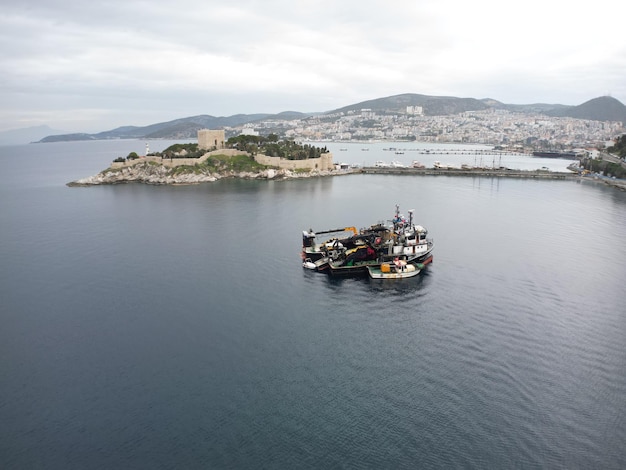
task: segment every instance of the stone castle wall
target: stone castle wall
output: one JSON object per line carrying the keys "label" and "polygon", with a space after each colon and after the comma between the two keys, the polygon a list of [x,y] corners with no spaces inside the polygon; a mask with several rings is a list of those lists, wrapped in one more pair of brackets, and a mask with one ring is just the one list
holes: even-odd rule
{"label": "stone castle wall", "polygon": [[331,153],[321,154],[321,157],[317,158],[302,160],[290,160],[279,157],[271,157],[260,154],[255,156],[255,161],[261,164],[290,170],[304,169],[313,170],[325,171],[334,169],[333,158]]}
{"label": "stone castle wall", "polygon": [[134,165],[147,162],[152,162],[171,168],[184,165],[191,166],[202,163],[208,159],[211,155],[224,155],[228,156],[243,155],[247,155],[247,152],[245,152],[233,149],[220,149],[205,153],[202,157],[197,158],[175,158],[171,159],[154,156],[141,157],[133,160],[128,160],[124,162],[112,162],[110,167],[115,169],[134,166]]}
{"label": "stone castle wall", "polygon": [[[224,155],[228,156],[243,155],[248,155],[247,152],[231,149],[220,149],[205,153],[201,158],[176,158],[172,159],[153,156],[141,157],[136,159],[123,162],[112,162],[110,167],[114,169],[129,167],[146,162],[151,162],[171,168],[184,165],[191,166],[202,163],[208,159],[211,155]],[[326,171],[334,169],[333,158],[331,153],[327,153],[318,158],[303,160],[289,160],[279,157],[271,157],[261,154],[254,156],[255,161],[261,164],[289,170],[305,169],[310,170]]]}

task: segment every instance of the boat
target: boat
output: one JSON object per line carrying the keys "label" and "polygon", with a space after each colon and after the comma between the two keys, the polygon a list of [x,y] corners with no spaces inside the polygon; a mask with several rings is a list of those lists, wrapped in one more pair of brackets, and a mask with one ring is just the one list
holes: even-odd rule
{"label": "boat", "polygon": [[397,258],[392,262],[383,263],[378,266],[368,266],[367,268],[369,275],[372,279],[401,279],[414,277],[418,275],[428,264],[432,263],[433,259],[432,255],[421,263],[411,264]]}
{"label": "boat", "polygon": [[393,160],[390,166],[393,168],[406,168],[406,166],[402,163],[396,160]]}
{"label": "boat", "polygon": [[420,169],[424,169],[425,167],[426,166],[419,161],[415,160],[412,163],[412,168]]}
{"label": "boat", "polygon": [[420,262],[427,258],[434,248],[434,244],[432,239],[427,238],[428,232],[423,226],[414,224],[413,217],[414,209],[408,210],[409,216],[408,221],[400,212],[397,204],[394,218],[392,220],[392,229],[394,238],[393,243],[389,244],[389,255],[400,256],[404,256],[408,262]]}
{"label": "boat", "polygon": [[303,262],[303,267],[307,269],[315,270],[316,268],[316,266],[314,262],[309,258],[305,258]]}
{"label": "boat", "polygon": [[[413,210],[408,211],[409,215],[408,221],[401,213],[397,204],[396,211],[390,225],[379,223],[363,228],[358,231],[353,227],[323,231],[316,234],[312,229],[303,232],[303,245],[302,252],[303,266],[308,269],[313,269],[317,271],[325,271],[333,275],[367,274],[369,268],[376,268],[383,264],[397,259],[409,264],[421,263],[429,257],[434,247],[433,240],[428,238],[428,232],[423,226],[414,224],[413,219]],[[352,235],[344,238],[332,238],[321,243],[315,242],[315,237],[320,234],[329,234],[347,230],[352,231]]]}
{"label": "boat", "polygon": [[[303,261],[307,260],[314,262],[321,258],[328,257],[334,252],[344,250],[344,245],[342,241],[348,241],[353,236],[357,235],[359,231],[354,227],[345,227],[315,232],[311,229],[302,232],[302,252],[301,256]],[[341,238],[337,237],[331,237],[320,243],[316,243],[316,237],[320,235],[327,235],[344,233],[351,232],[351,236]]]}
{"label": "boat", "polygon": [[313,262],[310,258],[305,258],[302,264],[303,268],[320,272],[325,270],[329,267],[328,263],[330,258],[326,257],[322,257]]}
{"label": "boat", "polygon": [[437,170],[458,170],[459,168],[453,165],[448,164],[446,163],[442,163],[438,160],[436,160],[433,164],[433,168]]}
{"label": "boat", "polygon": [[364,241],[353,248],[346,250],[337,257],[329,257],[328,262],[329,273],[334,276],[352,275],[366,273],[368,267],[380,266],[381,258],[377,249],[368,242]]}
{"label": "boat", "polygon": [[376,161],[375,163],[375,167],[381,168],[385,168],[390,167],[388,166],[390,165],[383,161]]}

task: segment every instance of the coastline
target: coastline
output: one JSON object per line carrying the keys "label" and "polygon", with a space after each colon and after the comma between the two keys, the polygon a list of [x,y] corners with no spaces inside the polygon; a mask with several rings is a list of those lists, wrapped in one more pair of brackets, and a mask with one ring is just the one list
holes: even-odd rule
{"label": "coastline", "polygon": [[173,174],[170,167],[143,162],[129,167],[117,168],[109,168],[95,175],[73,181],[65,184],[70,187],[83,187],[135,183],[155,185],[190,185],[214,182],[224,178],[256,179],[263,180],[280,180],[345,175],[353,172],[349,170],[312,170],[307,172],[293,171],[286,169],[266,169],[259,172],[234,171],[214,172],[198,169],[194,169]]}
{"label": "coastline", "polygon": [[66,184],[70,187],[83,187],[135,183],[155,185],[190,185],[214,182],[224,178],[254,179],[263,180],[281,180],[348,175],[349,174],[384,174],[422,176],[458,176],[545,179],[567,179],[602,183],[622,191],[626,191],[626,180],[596,177],[591,175],[583,176],[574,173],[533,170],[479,169],[464,170],[428,168],[424,169],[406,168],[388,168],[368,167],[353,169],[331,170],[292,171],[287,169],[266,169],[259,172],[238,172],[234,171],[216,172],[211,172],[194,169],[172,175],[171,169],[163,165],[150,164],[146,162],[129,167],[119,168],[109,168],[95,175],[79,179]]}

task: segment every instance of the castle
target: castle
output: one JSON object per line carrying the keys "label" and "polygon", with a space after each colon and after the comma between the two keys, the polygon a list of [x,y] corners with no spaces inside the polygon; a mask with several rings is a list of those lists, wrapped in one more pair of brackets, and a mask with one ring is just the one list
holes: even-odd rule
{"label": "castle", "polygon": [[[120,162],[113,162],[110,168],[120,168],[129,167],[141,162],[149,161],[163,165],[171,168],[183,165],[191,166],[202,163],[212,155],[226,155],[231,156],[248,153],[233,149],[227,149],[225,145],[225,134],[224,130],[217,130],[203,129],[197,131],[198,148],[208,151],[201,158],[180,158],[170,159],[154,156],[147,156],[137,159]],[[318,158],[313,158],[302,160],[290,160],[279,157],[272,157],[262,154],[258,154],[254,156],[255,161],[261,164],[287,170],[310,170],[325,171],[334,170],[333,157],[331,153],[324,153]],[[148,153],[148,147],[146,147],[146,153]]]}
{"label": "castle", "polygon": [[[331,153],[326,153],[317,158],[302,160],[290,160],[278,157],[271,157],[260,154],[254,157],[257,162],[261,164],[290,170],[304,169],[313,170],[326,171],[334,169],[333,157]],[[210,151],[225,149],[225,134],[224,130],[218,130],[202,129],[197,132],[198,148]]]}

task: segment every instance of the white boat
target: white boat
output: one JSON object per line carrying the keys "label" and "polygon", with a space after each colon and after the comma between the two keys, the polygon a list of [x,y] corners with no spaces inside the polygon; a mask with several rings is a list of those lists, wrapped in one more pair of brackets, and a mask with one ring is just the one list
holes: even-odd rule
{"label": "white boat", "polygon": [[393,160],[390,166],[393,168],[406,168],[406,166],[400,162],[396,160]]}
{"label": "white boat", "polygon": [[432,262],[433,257],[431,256],[422,263],[410,264],[403,260],[397,259],[391,262],[382,263],[378,266],[368,266],[367,268],[369,275],[372,279],[397,279],[410,278],[418,275],[426,266]]}
{"label": "white boat", "polygon": [[303,268],[314,270],[316,269],[316,265],[315,264],[310,258],[306,258],[303,262]]}
{"label": "white boat", "polygon": [[450,170],[459,169],[459,167],[449,164],[443,164],[439,161],[435,161],[432,166],[436,169]]}
{"label": "white boat", "polygon": [[393,243],[389,245],[390,255],[404,257],[409,262],[419,262],[427,258],[434,248],[433,240],[427,238],[428,232],[423,226],[414,224],[413,219],[413,209],[409,210],[409,219],[407,220],[399,211],[399,206],[396,204],[396,211],[393,221],[392,219],[394,239]]}
{"label": "white boat", "polygon": [[374,166],[380,168],[388,168],[389,166],[390,165],[383,161],[376,161]]}

